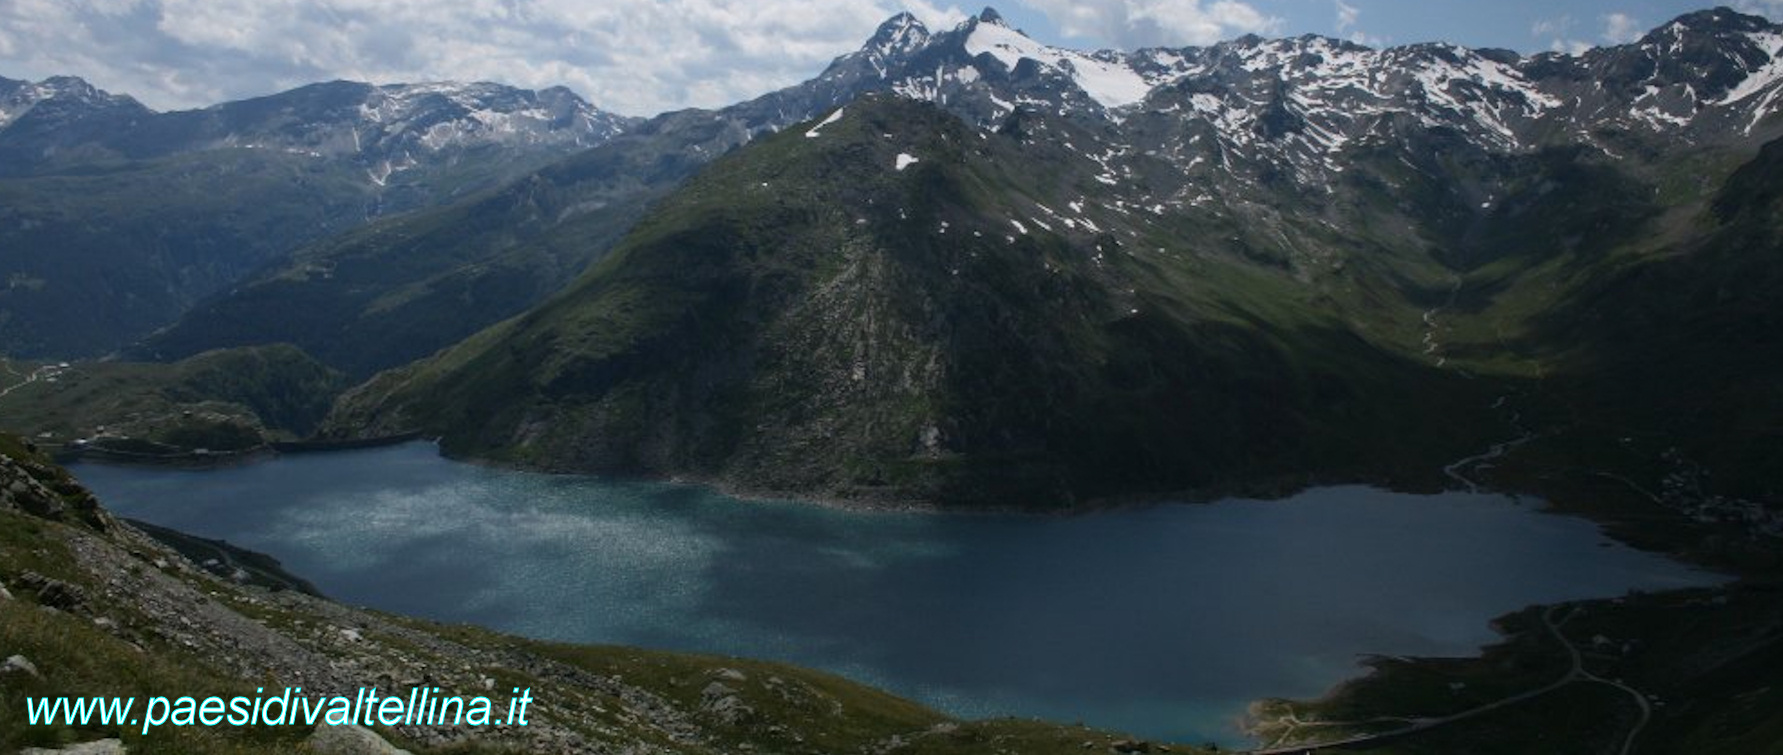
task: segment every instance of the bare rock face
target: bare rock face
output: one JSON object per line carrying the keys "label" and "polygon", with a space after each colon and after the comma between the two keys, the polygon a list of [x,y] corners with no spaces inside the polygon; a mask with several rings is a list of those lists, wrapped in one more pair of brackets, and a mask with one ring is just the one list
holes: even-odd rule
{"label": "bare rock face", "polygon": [[59,519],[67,508],[61,499],[30,475],[23,466],[10,460],[0,460],[0,507],[21,511],[38,517]]}
{"label": "bare rock face", "polygon": [[92,494],[73,480],[52,467],[24,459],[0,456],[0,510],[14,510],[46,519],[84,523],[97,530],[105,530],[112,524]]}

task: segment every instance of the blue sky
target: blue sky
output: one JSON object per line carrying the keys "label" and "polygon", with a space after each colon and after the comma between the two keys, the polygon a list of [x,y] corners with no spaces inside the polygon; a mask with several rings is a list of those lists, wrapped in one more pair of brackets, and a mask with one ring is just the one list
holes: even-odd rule
{"label": "blue sky", "polygon": [[[190,108],[276,92],[316,81],[344,79],[385,83],[450,80],[499,82],[534,88],[564,84],[609,111],[645,116],[681,107],[720,107],[811,78],[833,58],[858,48],[886,18],[906,8],[934,27],[949,27],[983,6],[948,0],[167,0],[0,0],[0,77],[33,80],[67,73],[161,109]],[[1206,44],[1252,32],[1275,37],[1317,32],[1378,46],[1436,40],[1530,52],[1552,49],[1571,51],[1629,39],[1699,5],[1671,0],[1512,0],[1492,3],[1401,0],[1010,0],[996,3],[1007,20],[1044,42],[1083,49]],[[1730,0],[1740,9],[1783,20],[1783,0]]]}

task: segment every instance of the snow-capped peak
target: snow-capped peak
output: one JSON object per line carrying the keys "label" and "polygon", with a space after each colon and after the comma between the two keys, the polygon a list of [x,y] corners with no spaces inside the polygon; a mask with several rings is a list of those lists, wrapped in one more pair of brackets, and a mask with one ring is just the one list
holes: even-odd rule
{"label": "snow-capped peak", "polygon": [[1069,76],[1084,92],[1105,108],[1112,109],[1133,105],[1143,101],[1154,86],[1118,56],[1110,55],[1097,56],[1045,45],[1004,24],[994,10],[988,8],[978,19],[965,22],[972,27],[965,43],[966,52],[974,56],[988,54],[1002,64],[1006,70],[1013,71],[1024,58]]}
{"label": "snow-capped peak", "polygon": [[128,96],[114,94],[98,88],[81,78],[73,76],[54,76],[35,83],[0,78],[0,128],[9,125],[42,103],[53,102],[79,109],[105,110],[110,109],[122,109],[147,115],[154,112]]}

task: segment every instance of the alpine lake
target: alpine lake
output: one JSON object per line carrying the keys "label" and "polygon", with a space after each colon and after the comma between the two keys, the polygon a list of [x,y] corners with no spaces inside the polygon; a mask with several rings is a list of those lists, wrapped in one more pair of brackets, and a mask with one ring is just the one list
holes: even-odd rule
{"label": "alpine lake", "polygon": [[287,456],[245,466],[197,470],[77,464],[74,472],[118,514],[271,554],[330,597],[346,603],[550,640],[642,646],[769,659],[829,670],[965,717],[1017,716],[1074,722],[1165,740],[1244,745],[1239,723],[1251,701],[1266,697],[1313,697],[1359,672],[1366,655],[1468,656],[1495,639],[1489,620],[1527,605],[1717,583],[1721,577],[1610,541],[1588,520],[1546,513],[1539,501],[1494,494],[1409,495],[1360,486],[1315,488],[1283,500],[1148,505],[1067,516],[860,512],[790,501],[739,500],[701,486],[528,473],[450,461],[424,441],[380,448]]}

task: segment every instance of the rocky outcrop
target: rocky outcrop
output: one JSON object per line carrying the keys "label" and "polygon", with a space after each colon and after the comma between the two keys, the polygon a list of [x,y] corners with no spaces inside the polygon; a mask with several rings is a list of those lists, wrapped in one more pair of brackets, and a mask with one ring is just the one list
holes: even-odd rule
{"label": "rocky outcrop", "polygon": [[48,463],[28,458],[0,455],[0,510],[17,510],[44,519],[82,523],[101,531],[112,524],[109,516],[100,507],[96,498],[64,472]]}

